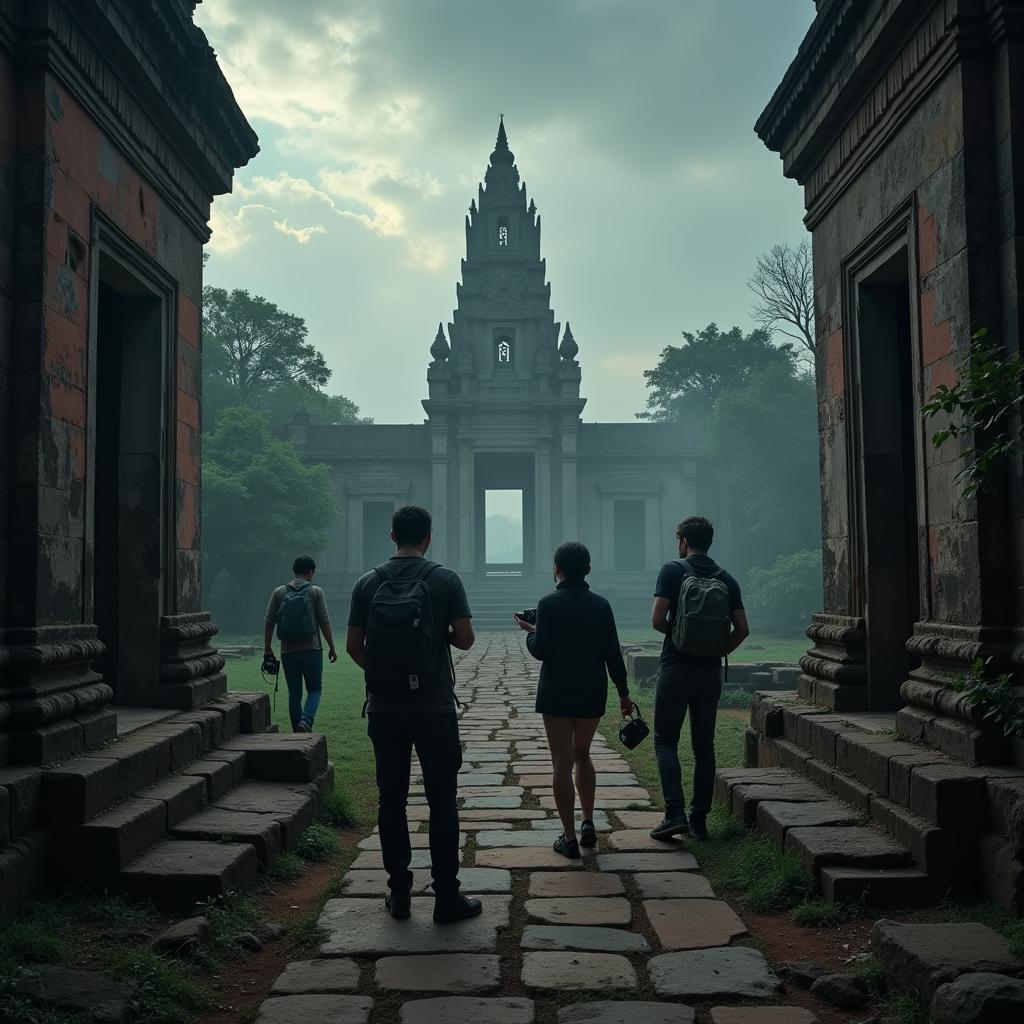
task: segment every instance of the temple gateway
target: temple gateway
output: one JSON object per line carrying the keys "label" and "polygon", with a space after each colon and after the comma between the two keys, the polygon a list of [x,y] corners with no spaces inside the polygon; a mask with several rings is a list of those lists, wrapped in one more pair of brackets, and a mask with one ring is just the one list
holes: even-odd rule
{"label": "temple gateway", "polygon": [[[431,508],[435,525],[431,557],[456,568],[466,581],[480,628],[508,626],[513,605],[533,602],[550,586],[553,549],[566,538],[586,542],[594,560],[593,582],[613,603],[621,621],[638,622],[648,617],[654,574],[666,558],[674,557],[674,527],[682,516],[699,511],[714,517],[721,531],[715,554],[729,562],[728,510],[700,459],[698,423],[582,423],[580,351],[569,325],[556,322],[540,248],[541,222],[535,203],[528,199],[501,123],[485,177],[466,219],[466,251],[452,322],[439,328],[431,346],[423,424],[312,425],[296,421],[289,430],[304,458],[329,465],[340,515],[327,549],[318,555],[321,579],[332,594],[348,594],[355,579],[393,551],[388,537],[392,510],[410,502]],[[512,552],[496,552],[488,537],[488,494],[496,491],[522,504],[522,539]]]}

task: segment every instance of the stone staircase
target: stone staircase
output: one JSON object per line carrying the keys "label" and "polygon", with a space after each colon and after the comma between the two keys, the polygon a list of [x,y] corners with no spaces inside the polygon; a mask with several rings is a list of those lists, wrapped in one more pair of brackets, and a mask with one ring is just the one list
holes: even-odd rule
{"label": "stone staircase", "polygon": [[107,746],[51,767],[6,769],[0,773],[0,794],[15,795],[17,813],[6,816],[14,825],[6,845],[0,843],[0,909],[11,910],[48,882],[100,885],[171,908],[249,888],[279,853],[293,847],[302,831],[318,816],[323,797],[333,786],[334,767],[328,762],[325,738],[314,734],[268,733],[270,711],[268,695],[231,693],[198,710],[180,713],[130,733]]}
{"label": "stone staircase", "polygon": [[532,576],[522,577],[490,577],[467,580],[466,585],[475,629],[478,633],[513,630],[517,629],[512,617],[513,612],[535,607],[540,597],[552,589],[553,584],[546,585]]}
{"label": "stone staircase", "polygon": [[716,779],[716,798],[742,820],[767,835],[801,860],[824,898],[836,901],[864,900],[871,906],[909,906],[945,898],[991,899],[1013,912],[1024,913],[1024,864],[1017,858],[1024,847],[1024,767],[967,765],[929,747],[895,738],[893,713],[836,713],[803,701],[796,692],[756,692],[746,739],[746,768],[720,770]]}

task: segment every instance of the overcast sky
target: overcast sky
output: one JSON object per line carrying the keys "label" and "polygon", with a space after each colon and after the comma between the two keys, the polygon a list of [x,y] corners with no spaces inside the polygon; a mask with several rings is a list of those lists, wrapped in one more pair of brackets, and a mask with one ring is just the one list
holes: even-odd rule
{"label": "overcast sky", "polygon": [[557,321],[570,321],[578,343],[589,421],[631,420],[645,402],[642,370],[653,366],[661,349],[709,322],[750,327],[747,281],[757,255],[778,241],[796,243],[803,237],[801,192],[752,132],[754,121],[779,82],[814,14],[809,0],[207,0],[196,14],[260,140],[262,153],[236,176],[235,192],[215,202],[207,282],[250,290],[307,319],[311,337],[334,371],[329,391],[349,396],[379,422],[421,422],[429,348],[439,321],[450,321],[464,248],[464,217],[492,150],[501,111],[522,177],[543,218],[542,242]]}

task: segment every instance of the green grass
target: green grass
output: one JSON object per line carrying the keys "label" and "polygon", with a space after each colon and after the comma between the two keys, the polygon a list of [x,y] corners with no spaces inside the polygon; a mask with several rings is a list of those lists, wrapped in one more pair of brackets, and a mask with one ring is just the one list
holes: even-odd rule
{"label": "green grass", "polygon": [[[767,633],[753,633],[730,658],[730,663],[743,664],[759,662],[778,662],[786,664],[796,664],[811,646],[810,641],[804,636],[783,636]],[[628,627],[619,630],[620,643],[660,643],[662,638],[648,627]]]}
{"label": "green grass", "polygon": [[986,925],[1002,935],[1009,941],[1011,951],[1016,957],[1024,959],[1024,919],[1016,918],[994,905],[984,903],[964,904],[949,901],[923,911],[917,919],[950,923],[961,923],[976,922]]}
{"label": "green grass", "polygon": [[294,853],[286,852],[279,855],[266,871],[267,877],[277,882],[286,883],[295,881],[305,873],[306,865],[304,859]]}
{"label": "green grass", "polygon": [[318,822],[309,826],[298,839],[295,852],[303,860],[309,862],[322,862],[330,859],[340,851],[340,845],[334,831],[327,825]]}

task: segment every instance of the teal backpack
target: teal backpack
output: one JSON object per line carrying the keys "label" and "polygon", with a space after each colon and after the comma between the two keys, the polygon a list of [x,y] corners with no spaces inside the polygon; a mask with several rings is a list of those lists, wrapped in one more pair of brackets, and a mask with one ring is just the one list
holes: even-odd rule
{"label": "teal backpack", "polygon": [[721,578],[722,569],[707,577],[697,575],[685,558],[679,561],[686,571],[680,590],[675,614],[672,624],[672,643],[681,654],[702,657],[723,657],[727,655],[731,627],[729,588]]}

